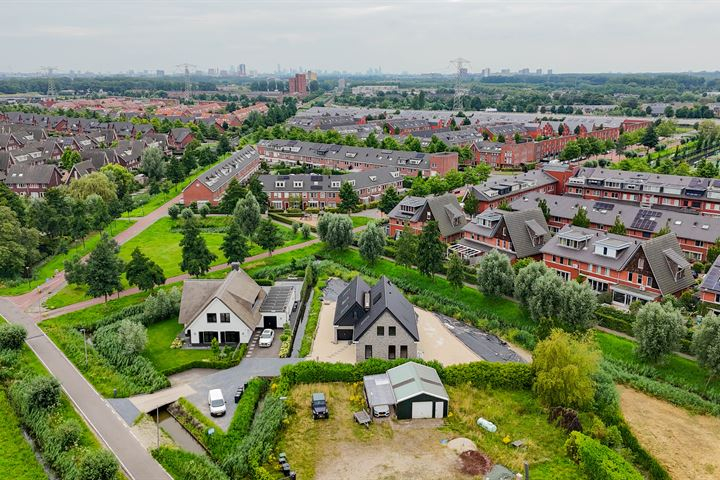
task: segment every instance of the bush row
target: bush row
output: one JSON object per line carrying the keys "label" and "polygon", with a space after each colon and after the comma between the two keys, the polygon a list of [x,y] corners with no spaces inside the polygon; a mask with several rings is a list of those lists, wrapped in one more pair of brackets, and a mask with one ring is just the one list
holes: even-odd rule
{"label": "bush row", "polygon": [[238,443],[249,433],[258,403],[267,390],[269,383],[267,379],[256,378],[249,381],[243,395],[238,403],[230,425],[226,434],[226,444],[230,445],[234,445]]}
{"label": "bush row", "polygon": [[247,344],[240,344],[229,356],[223,359],[209,359],[195,360],[181,364],[162,370],[162,375],[169,376],[193,368],[201,368],[216,369],[220,370],[229,368],[240,363],[246,352],[247,348]]}
{"label": "bush row", "polygon": [[628,462],[620,455],[613,450],[597,441],[579,432],[575,431],[570,434],[570,439],[565,443],[569,456],[580,465],[591,480],[644,480],[643,476]]}
{"label": "bush row", "polygon": [[229,477],[214,463],[206,456],[196,454],[175,448],[163,446],[152,450],[152,455],[173,478],[186,480],[229,480]]}

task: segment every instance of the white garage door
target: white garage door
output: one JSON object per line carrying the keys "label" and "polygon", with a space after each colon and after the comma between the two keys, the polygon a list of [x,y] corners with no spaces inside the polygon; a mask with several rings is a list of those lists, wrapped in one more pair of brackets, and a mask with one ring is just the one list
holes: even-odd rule
{"label": "white garage door", "polygon": [[440,401],[441,402],[435,402],[435,411],[434,418],[443,418],[444,408],[444,402]]}
{"label": "white garage door", "polygon": [[433,402],[414,402],[412,405],[412,418],[433,418]]}

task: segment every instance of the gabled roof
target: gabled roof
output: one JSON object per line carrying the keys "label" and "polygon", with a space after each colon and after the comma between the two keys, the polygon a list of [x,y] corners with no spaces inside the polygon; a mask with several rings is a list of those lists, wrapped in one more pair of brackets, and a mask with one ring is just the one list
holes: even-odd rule
{"label": "gabled roof", "polygon": [[[460,233],[467,222],[464,214],[461,209],[457,198],[452,193],[449,193],[438,196],[419,197],[409,196],[404,197],[393,209],[389,214],[389,217],[412,222],[423,222],[428,219],[423,218],[426,207],[430,210],[433,219],[438,223],[438,227],[442,236],[447,237]],[[413,213],[409,214],[404,208],[409,207],[415,209]]]}
{"label": "gabled roof", "polygon": [[59,170],[53,165],[39,164],[35,165],[23,164],[19,164],[8,167],[7,176],[5,183],[9,185],[18,184],[34,184],[47,185],[51,183],[54,175],[60,176]]}
{"label": "gabled roof", "polygon": [[678,242],[675,233],[668,233],[668,234],[648,240],[641,245],[659,288],[662,294],[671,294],[684,289],[690,287],[694,282],[690,269],[690,263],[686,260]]}
{"label": "gabled roof", "polygon": [[720,255],[714,262],[708,271],[703,279],[700,289],[701,290],[707,291],[720,294]]}
{"label": "gabled roof", "polygon": [[426,394],[449,401],[449,396],[436,370],[433,368],[410,361],[388,370],[387,375],[390,380],[397,403],[417,396],[421,394]]}
{"label": "gabled roof", "polygon": [[[248,164],[258,159],[258,152],[251,146],[245,146],[242,150],[235,152],[229,157],[200,176],[197,179],[211,191],[216,192],[224,186],[241,171],[246,168]],[[186,187],[186,190],[192,187],[194,182]]]}
{"label": "gabled roof", "polygon": [[547,223],[541,210],[537,209],[523,212],[504,212],[503,216],[507,230],[512,242],[514,250],[518,258],[522,258],[536,255],[540,253],[540,249],[551,237]]}
{"label": "gabled roof", "polygon": [[179,323],[188,327],[207,306],[215,299],[220,300],[251,329],[255,329],[260,321],[259,309],[266,296],[265,291],[250,277],[241,269],[230,271],[225,279],[215,280],[185,280],[180,308]]}
{"label": "gabled roof", "polygon": [[[354,326],[353,340],[358,340],[375,322],[381,315],[387,311],[397,320],[413,339],[419,342],[419,335],[417,327],[417,316],[412,305],[392,283],[383,275],[374,286],[370,287],[357,275],[338,297],[334,321],[334,325]],[[370,309],[366,311],[363,307],[364,301],[364,296],[368,291],[370,295]]]}

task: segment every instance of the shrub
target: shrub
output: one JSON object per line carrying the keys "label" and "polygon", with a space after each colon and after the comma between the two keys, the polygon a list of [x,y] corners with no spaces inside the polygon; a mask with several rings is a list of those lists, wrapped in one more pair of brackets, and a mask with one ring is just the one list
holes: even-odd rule
{"label": "shrub", "polygon": [[226,443],[233,445],[237,444],[250,430],[255,414],[256,409],[260,399],[267,389],[268,385],[268,381],[264,379],[256,378],[249,381],[245,390],[238,404],[227,432],[226,439]]}
{"label": "shrub", "polygon": [[475,362],[466,364],[447,366],[444,370],[443,380],[449,385],[461,385],[469,383],[477,388],[503,388],[515,390],[530,390],[534,378],[531,366],[520,363]]}
{"label": "shrub", "polygon": [[24,415],[35,413],[39,411],[47,411],[57,406],[60,400],[61,391],[59,382],[54,377],[40,376],[35,376],[18,381],[12,388],[16,391],[15,397],[21,400],[20,405]]}
{"label": "shrub", "polygon": [[113,480],[117,474],[117,463],[113,454],[107,450],[99,449],[88,449],[81,458],[77,467],[77,480]]}
{"label": "shrub", "polygon": [[643,480],[643,476],[628,462],[616,452],[597,441],[579,432],[573,432],[566,444],[566,448],[570,457],[579,464],[591,480]]}
{"label": "shrub", "polygon": [[145,300],[143,310],[146,319],[143,323],[146,325],[159,321],[178,314],[181,297],[181,292],[176,286],[169,290],[159,290]]}
{"label": "shrub", "polygon": [[0,324],[0,349],[18,350],[23,344],[27,335],[26,329],[22,325],[8,324],[2,323],[4,324]]}
{"label": "shrub", "polygon": [[579,419],[577,411],[569,408],[559,407],[553,407],[550,412],[548,421],[554,423],[569,433],[576,431],[582,432],[583,431],[581,423]]}
{"label": "shrub", "polygon": [[227,475],[206,456],[192,453],[175,448],[165,446],[152,450],[152,455],[175,479],[209,480],[228,480]]}

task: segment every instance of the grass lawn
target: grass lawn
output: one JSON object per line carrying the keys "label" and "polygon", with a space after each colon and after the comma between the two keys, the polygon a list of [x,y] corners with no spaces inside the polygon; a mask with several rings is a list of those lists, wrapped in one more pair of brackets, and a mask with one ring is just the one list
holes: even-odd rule
{"label": "grass lawn", "polygon": [[[479,390],[469,387],[449,388],[451,416],[440,427],[434,420],[397,421],[393,419],[374,422],[369,428],[358,426],[351,414],[364,406],[361,384],[326,383],[294,386],[287,400],[292,412],[281,435],[277,450],[285,452],[299,478],[410,478],[421,479],[440,478],[450,479],[471,478],[459,472],[457,455],[439,442],[461,436],[469,438],[496,463],[501,463],[516,471],[522,471],[523,461],[529,461],[532,479],[572,480],[584,477],[578,467],[567,457],[564,446],[567,436],[565,432],[547,422],[547,415],[530,391]],[[325,392],[330,412],[330,420],[313,421],[308,406],[311,392]],[[479,415],[494,422],[499,427],[496,433],[488,433],[475,424]],[[527,448],[519,450],[504,444],[501,439],[505,436],[526,441]],[[354,453],[364,461],[352,463],[336,461]]]}
{"label": "grass lawn", "polygon": [[644,376],[675,385],[681,387],[685,385],[692,387],[695,391],[704,392],[707,384],[707,392],[716,395],[720,395],[720,379],[716,378],[708,384],[709,372],[694,361],[672,354],[667,356],[662,362],[655,365],[648,364],[638,359],[635,354],[635,342],[613,335],[601,332],[595,332],[596,339],[605,358],[639,366],[644,369]]}
{"label": "grass lawn", "polygon": [[208,349],[174,349],[170,348],[170,344],[182,330],[182,326],[178,321],[178,317],[173,317],[160,322],[150,325],[147,330],[148,340],[146,348],[141,354],[149,359],[158,370],[162,372],[168,371],[182,365],[189,364],[193,362],[213,359],[213,353]]}
{"label": "grass lawn", "polygon": [[[564,444],[568,437],[564,431],[548,423],[546,410],[541,407],[531,391],[511,391],[491,389],[477,389],[467,386],[461,387],[447,387],[450,398],[450,408],[452,415],[447,422],[449,430],[474,441],[479,450],[489,455],[493,462],[503,464],[518,472],[522,470],[524,460],[529,462],[532,479],[551,479],[555,480],[583,478],[583,474],[567,455]],[[491,433],[477,426],[476,421],[480,415],[497,425],[497,432]],[[516,449],[503,443],[502,438],[507,435],[513,440],[525,439],[527,447],[523,449]]]}
{"label": "grass lawn", "polygon": [[[174,220],[167,217],[158,220],[142,232],[121,246],[119,257],[125,261],[129,261],[133,250],[138,247],[162,268],[167,278],[177,276],[183,273],[180,268],[182,257],[182,250],[180,243],[182,236],[180,228],[183,220]],[[211,265],[216,265],[226,263],[226,259],[220,249],[224,236],[223,230],[228,224],[230,217],[208,217],[202,221],[203,231],[202,235],[205,240],[210,251],[218,257]],[[68,305],[89,299],[83,287],[68,285],[46,301],[45,306],[52,309]],[[283,246],[289,246],[304,242],[301,233],[293,234],[291,228],[276,224],[285,240]],[[249,255],[253,256],[261,253],[265,250],[252,242]],[[123,285],[125,289],[129,286],[123,277]]]}
{"label": "grass lawn", "polygon": [[375,220],[375,219],[369,217],[359,216],[350,216],[354,228],[361,226],[367,225],[370,221]]}
{"label": "grass lawn", "polygon": [[[13,286],[4,287],[0,288],[0,295],[19,295],[27,292],[45,282],[46,279],[52,277],[56,272],[64,269],[64,261],[76,254],[85,255],[89,253],[95,246],[100,238],[100,233],[97,232],[90,235],[85,241],[84,246],[81,241],[78,243],[66,253],[57,255],[50,258],[44,263],[35,269],[33,273],[34,278],[28,285],[28,282],[23,282]],[[122,220],[115,220],[104,230],[114,236],[128,228],[135,223],[134,221]]]}
{"label": "grass lawn", "polygon": [[0,459],[0,478],[20,480],[32,480],[46,477],[43,467],[39,464],[29,443],[25,440],[16,415],[8,400],[4,390],[0,389],[0,417],[4,419],[0,424],[0,449],[3,453]]}
{"label": "grass lawn", "polygon": [[385,259],[378,259],[374,265],[369,265],[362,259],[357,250],[351,249],[342,251],[323,251],[322,256],[349,268],[361,271],[365,270],[377,277],[384,275],[391,279],[410,283],[418,289],[430,291],[459,303],[468,308],[476,311],[480,314],[497,316],[503,321],[514,327],[533,327],[533,324],[518,304],[508,299],[486,297],[476,289],[464,287],[459,291],[449,284],[445,279],[440,277],[430,278],[423,275],[417,270],[404,267]]}

